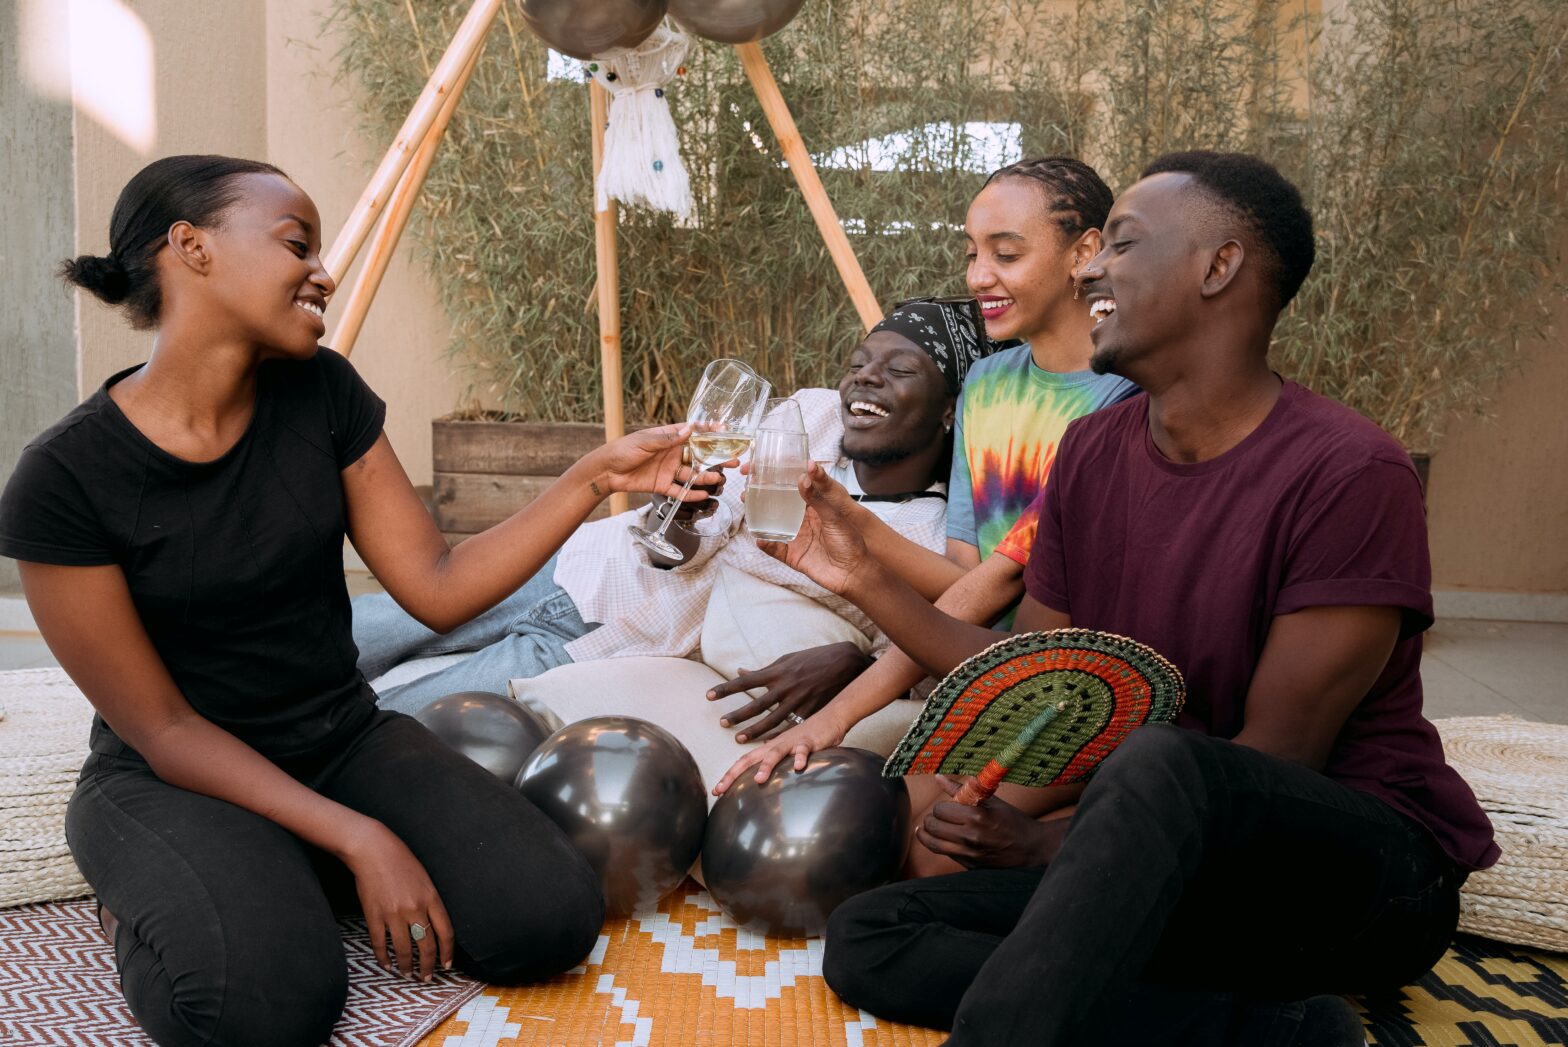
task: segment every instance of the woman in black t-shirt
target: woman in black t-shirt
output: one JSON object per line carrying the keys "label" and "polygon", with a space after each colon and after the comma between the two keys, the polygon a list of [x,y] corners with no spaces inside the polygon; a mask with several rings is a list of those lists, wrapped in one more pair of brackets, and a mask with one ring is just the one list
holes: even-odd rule
{"label": "woman in black t-shirt", "polygon": [[486,609],[522,584],[612,490],[673,491],[685,475],[679,458],[687,427],[646,430],[592,452],[514,517],[450,551],[418,499],[382,430],[384,406],[340,356],[317,349],[333,281],[319,260],[319,216],[309,197],[271,165],[209,156],[175,156],[148,165],[123,190],[111,220],[110,255],[67,262],[62,275],[157,332],[150,360],[121,373],[26,448],[0,502],[0,554],[17,557],[28,602],[53,653],[97,709],[90,754],[67,816],[68,842],[106,912],[128,1004],[159,1044],[322,1044],[342,1009],[348,978],[331,902],[359,900],[382,966],[428,979],[439,963],[502,984],[548,977],[577,963],[596,940],[603,909],[595,874],[560,831],[518,793],[444,746],[412,719],[380,711],[355,664],[341,560],[345,533],[391,595],[426,626],[445,632]]}

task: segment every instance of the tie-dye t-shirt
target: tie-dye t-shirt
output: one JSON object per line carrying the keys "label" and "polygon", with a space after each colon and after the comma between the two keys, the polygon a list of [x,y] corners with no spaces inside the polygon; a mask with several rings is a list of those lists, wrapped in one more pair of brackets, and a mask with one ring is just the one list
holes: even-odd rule
{"label": "tie-dye t-shirt", "polygon": [[981,359],[969,371],[958,404],[947,530],[948,538],[977,546],[982,560],[996,550],[1023,564],[1033,543],[1039,496],[1054,459],[1061,436],[1071,421],[1137,393],[1137,387],[1122,377],[1085,372],[1051,373],[1034,364],[1029,345],[1023,344]]}

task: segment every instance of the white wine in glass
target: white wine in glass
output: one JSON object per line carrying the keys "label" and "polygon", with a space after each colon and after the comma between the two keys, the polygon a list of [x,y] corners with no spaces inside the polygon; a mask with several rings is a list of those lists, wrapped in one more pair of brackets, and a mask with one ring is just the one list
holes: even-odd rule
{"label": "white wine in glass", "polygon": [[751,462],[751,476],[746,493],[746,523],[751,534],[759,539],[788,542],[795,538],[803,522],[806,504],[798,489],[798,479],[809,464],[809,444],[798,402],[790,399],[776,399],[769,402],[756,436]]}
{"label": "white wine in glass", "polygon": [[712,361],[707,367],[689,405],[687,421],[703,427],[688,437],[692,460],[690,473],[675,506],[666,514],[660,527],[652,533],[636,525],[628,528],[634,538],[649,548],[672,560],[683,561],[686,555],[665,537],[679,507],[699,471],[735,458],[748,449],[764,412],[771,386],[745,363],[729,359]]}

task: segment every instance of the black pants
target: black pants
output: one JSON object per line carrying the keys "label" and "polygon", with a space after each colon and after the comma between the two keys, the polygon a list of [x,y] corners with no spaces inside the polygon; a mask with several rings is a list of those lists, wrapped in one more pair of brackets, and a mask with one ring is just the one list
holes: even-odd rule
{"label": "black pants", "polygon": [[[1292,1000],[1328,993],[1345,994],[1407,984],[1439,960],[1457,924],[1459,873],[1424,830],[1379,801],[1302,767],[1189,730],[1160,725],[1138,729],[1106,763],[1086,791],[1059,855],[1049,868],[974,871],[889,886],[849,900],[834,913],[828,926],[823,972],[843,999],[880,1017],[952,1030],[952,1045],[1214,1044],[1234,1033],[1235,1013],[1213,1007],[1217,993]],[[1293,1032],[1283,1030],[1255,1042],[1289,1044]]]}
{"label": "black pants", "polygon": [[[315,1047],[326,1042],[345,1004],[347,965],[334,911],[358,904],[347,868],[266,819],[228,803],[171,786],[159,779],[135,753],[90,756],[69,807],[66,832],[73,855],[103,905],[120,919],[115,948],[125,999],[145,1031],[160,1045]],[[285,768],[319,793],[385,823],[424,864],[454,924],[456,967],[475,978],[504,985],[549,977],[578,963],[594,945],[604,916],[599,884],[591,868],[554,824],[518,793],[442,743],[414,719],[380,711],[365,730],[331,757]]]}

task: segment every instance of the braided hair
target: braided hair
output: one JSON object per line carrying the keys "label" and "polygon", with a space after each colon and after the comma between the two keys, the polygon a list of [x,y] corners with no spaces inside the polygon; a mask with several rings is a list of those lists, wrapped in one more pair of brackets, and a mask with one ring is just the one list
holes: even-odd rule
{"label": "braided hair", "polygon": [[1003,178],[1027,179],[1038,184],[1044,191],[1050,216],[1068,238],[1075,238],[1088,230],[1103,228],[1114,199],[1112,191],[1092,167],[1076,158],[1064,156],[1051,156],[1025,159],[999,169],[987,177],[986,186]]}

